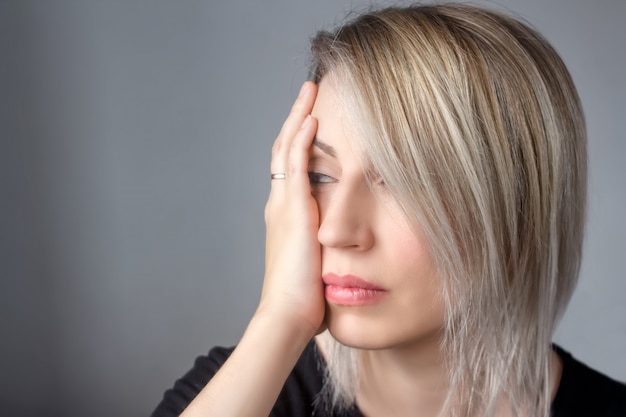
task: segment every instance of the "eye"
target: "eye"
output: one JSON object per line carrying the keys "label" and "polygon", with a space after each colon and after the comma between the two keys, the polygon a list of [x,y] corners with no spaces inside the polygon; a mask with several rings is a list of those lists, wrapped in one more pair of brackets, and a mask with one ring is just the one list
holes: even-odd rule
{"label": "eye", "polygon": [[336,182],[335,178],[325,174],[317,172],[308,172],[309,180],[311,185],[315,185],[331,183]]}

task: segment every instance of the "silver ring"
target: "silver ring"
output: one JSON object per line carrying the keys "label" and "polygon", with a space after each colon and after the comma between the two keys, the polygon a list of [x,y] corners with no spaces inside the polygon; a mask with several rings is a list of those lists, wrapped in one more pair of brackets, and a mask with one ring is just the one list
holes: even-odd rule
{"label": "silver ring", "polygon": [[271,179],[274,180],[282,180],[286,179],[286,174],[284,173],[272,173],[271,175]]}

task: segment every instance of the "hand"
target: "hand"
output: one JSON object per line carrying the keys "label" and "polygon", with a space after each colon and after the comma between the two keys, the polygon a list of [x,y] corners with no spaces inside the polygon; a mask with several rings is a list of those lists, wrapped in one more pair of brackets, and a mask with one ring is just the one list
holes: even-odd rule
{"label": "hand", "polygon": [[309,341],[322,326],[325,309],[321,271],[321,248],[317,237],[319,222],[317,203],[312,196],[307,172],[309,150],[317,129],[317,121],[310,116],[317,92],[317,85],[307,82],[304,86],[277,138],[272,149],[271,173],[285,173],[287,178],[272,180],[270,195],[265,209],[266,233],[266,269],[260,304],[236,348],[210,381],[183,412],[183,416],[252,416],[269,415],[286,380]]}
{"label": "hand", "polygon": [[286,178],[272,180],[269,198],[265,208],[266,236],[266,259],[264,284],[258,312],[276,314],[282,325],[307,326],[311,331],[311,336],[322,330],[325,308],[323,285],[321,278],[321,250],[317,235],[319,227],[319,217],[317,204],[312,195],[308,175],[309,149],[314,139],[317,128],[317,121],[310,115],[317,92],[317,86],[311,82],[305,82],[272,148],[271,173],[286,173]]}

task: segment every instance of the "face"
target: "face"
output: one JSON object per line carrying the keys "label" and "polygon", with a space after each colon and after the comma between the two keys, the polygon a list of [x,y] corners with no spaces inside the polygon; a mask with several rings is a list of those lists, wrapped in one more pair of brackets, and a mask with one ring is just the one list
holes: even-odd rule
{"label": "face", "polygon": [[417,230],[409,225],[400,207],[385,188],[384,184],[364,165],[358,137],[341,105],[333,87],[334,79],[328,76],[322,80],[312,114],[318,121],[318,129],[315,142],[310,151],[309,168],[313,194],[319,206],[320,222],[318,237],[322,247],[322,269],[327,306],[326,322],[332,335],[343,344],[364,349],[378,349],[414,345],[436,340],[443,323],[443,305],[440,298],[441,287],[429,253]]}

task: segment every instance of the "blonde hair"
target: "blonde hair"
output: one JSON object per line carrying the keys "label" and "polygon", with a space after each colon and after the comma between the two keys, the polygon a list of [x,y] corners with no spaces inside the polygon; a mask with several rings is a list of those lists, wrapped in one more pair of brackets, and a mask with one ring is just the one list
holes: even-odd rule
{"label": "blonde hair", "polygon": [[[332,32],[319,32],[312,41],[313,79],[319,81],[330,74],[363,140],[364,155],[402,207],[410,221],[421,229],[442,282],[446,316],[441,344],[449,371],[450,392],[442,413],[459,416],[493,416],[503,397],[514,415],[550,415],[549,356],[553,331],[575,287],[581,259],[586,193],[586,137],[583,114],[577,93],[563,61],[542,36],[525,24],[497,12],[466,5],[447,4],[384,9],[363,14]],[[324,396],[333,407],[344,408],[353,405],[359,379],[359,351],[334,342],[329,351]]]}

